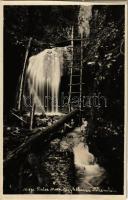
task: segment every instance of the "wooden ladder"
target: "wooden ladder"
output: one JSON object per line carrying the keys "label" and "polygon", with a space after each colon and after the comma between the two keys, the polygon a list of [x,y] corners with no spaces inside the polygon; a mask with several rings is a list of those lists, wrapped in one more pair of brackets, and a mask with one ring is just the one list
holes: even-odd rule
{"label": "wooden ladder", "polygon": [[[68,100],[69,112],[71,111],[73,106],[71,105],[73,105],[72,98],[75,93],[79,98],[79,108],[81,112],[82,110],[82,92],[83,84],[84,84],[82,79],[83,73],[83,34],[81,34],[81,38],[74,38],[74,27],[72,27],[71,41],[72,55],[71,67],[69,67],[70,69],[70,75],[69,92],[69,96]],[[75,41],[80,42],[80,59],[76,59],[74,53],[74,43]],[[76,60],[80,61],[80,65],[79,66],[75,66],[74,64],[74,60],[75,62]],[[75,73],[74,75],[74,70],[76,69],[78,70],[77,74]],[[78,87],[79,85],[79,89],[76,89]],[[76,79],[77,81],[77,82],[75,81]],[[75,89],[75,92],[74,90]]]}

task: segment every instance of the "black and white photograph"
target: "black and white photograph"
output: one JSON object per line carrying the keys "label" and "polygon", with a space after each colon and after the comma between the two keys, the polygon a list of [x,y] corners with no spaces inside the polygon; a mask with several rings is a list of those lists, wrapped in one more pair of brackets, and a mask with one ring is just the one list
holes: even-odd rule
{"label": "black and white photograph", "polygon": [[31,5],[3,5],[3,91],[4,95],[3,100],[3,194],[8,195],[18,194],[67,195],[85,195],[85,200],[87,195],[124,195],[124,171],[125,117],[125,38],[126,34],[125,23],[125,4],[93,4],[94,3],[64,4],[59,2],[55,4]]}

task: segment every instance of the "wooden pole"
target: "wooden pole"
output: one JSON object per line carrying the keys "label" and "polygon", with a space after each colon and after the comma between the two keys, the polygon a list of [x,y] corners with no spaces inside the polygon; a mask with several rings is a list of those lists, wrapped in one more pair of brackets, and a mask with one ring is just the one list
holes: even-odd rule
{"label": "wooden pole", "polygon": [[27,124],[27,123],[23,118],[12,112],[11,111],[12,115],[13,115],[17,118],[23,122]]}
{"label": "wooden pole", "polygon": [[30,47],[31,46],[32,38],[30,37],[27,48],[26,52],[25,57],[23,68],[21,78],[19,90],[18,103],[18,110],[20,111],[21,110],[21,106],[22,102],[23,92],[24,80],[26,71],[27,65],[28,56]]}
{"label": "wooden pole", "polygon": [[32,108],[30,114],[30,127],[29,127],[31,131],[33,128],[33,123],[35,111],[35,104],[32,99]]}

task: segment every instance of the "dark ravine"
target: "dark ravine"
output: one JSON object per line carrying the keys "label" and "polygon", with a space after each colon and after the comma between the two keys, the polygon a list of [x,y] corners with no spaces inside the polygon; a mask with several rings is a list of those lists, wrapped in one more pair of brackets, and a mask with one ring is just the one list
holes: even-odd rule
{"label": "dark ravine", "polygon": [[[108,158],[104,155],[105,151],[100,152],[100,147],[103,142],[100,138],[96,139],[93,134],[92,137],[82,133],[81,134],[80,127],[76,127],[73,129],[68,131],[64,134],[59,132],[55,132],[54,137],[46,138],[42,143],[42,140],[38,140],[37,143],[33,143],[30,149],[21,156],[11,160],[8,164],[4,165],[4,172],[5,176],[4,185],[4,192],[6,193],[15,194],[19,193],[20,194],[78,194],[111,194],[116,194],[119,186],[113,182],[112,167],[111,163],[108,162]],[[15,178],[13,175],[13,171],[15,167]],[[114,169],[116,175],[116,170]],[[119,171],[120,169],[118,165]]]}
{"label": "dark ravine", "polygon": [[[41,145],[41,142],[36,149],[32,147],[30,152],[27,153],[22,159],[18,159],[14,162],[10,162],[8,166],[10,169],[8,172],[8,168],[4,168],[4,172],[8,178],[8,180],[5,179],[4,186],[4,191],[9,193],[14,194],[18,193],[23,194],[29,193],[30,194],[78,194],[82,193],[86,194],[93,191],[96,186],[95,184],[100,184],[99,180],[94,183],[93,179],[96,180],[104,179],[104,170],[100,169],[100,167],[96,164],[95,166],[94,155],[90,154],[88,149],[87,144],[81,150],[81,144],[84,144],[83,141],[84,138],[80,131],[80,127],[76,127],[73,131],[67,132],[65,136],[58,133],[56,138],[52,140]],[[93,176],[91,179],[87,175],[89,168],[91,168]],[[12,173],[14,168],[16,168],[15,172],[16,176],[14,177]],[[81,152],[81,157],[79,154],[79,149]],[[98,178],[99,174],[101,177],[100,179]]]}

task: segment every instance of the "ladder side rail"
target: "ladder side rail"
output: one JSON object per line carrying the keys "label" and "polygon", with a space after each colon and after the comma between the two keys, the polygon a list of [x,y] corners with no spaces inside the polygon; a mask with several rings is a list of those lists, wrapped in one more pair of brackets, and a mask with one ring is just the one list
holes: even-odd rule
{"label": "ladder side rail", "polygon": [[72,58],[70,72],[70,80],[69,93],[68,106],[69,104],[69,113],[71,110],[71,101],[72,87],[72,79],[73,69],[73,65],[74,51],[74,45],[73,38],[74,32],[74,28],[72,25],[72,30],[71,39],[72,53]]}

